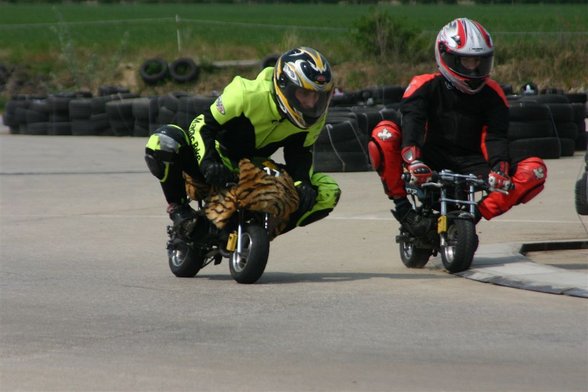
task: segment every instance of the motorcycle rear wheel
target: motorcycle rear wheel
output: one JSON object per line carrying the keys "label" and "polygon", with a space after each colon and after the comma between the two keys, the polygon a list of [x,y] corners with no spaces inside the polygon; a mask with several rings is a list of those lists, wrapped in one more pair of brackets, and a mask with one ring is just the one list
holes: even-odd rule
{"label": "motorcycle rear wheel", "polygon": [[234,280],[239,283],[248,284],[255,283],[262,275],[265,269],[268,260],[270,243],[268,234],[264,228],[255,224],[249,224],[244,227],[241,235],[242,247],[241,253],[234,252],[231,256],[229,262],[230,273]]}
{"label": "motorcycle rear wheel", "polygon": [[168,261],[171,272],[177,277],[194,277],[202,267],[204,262],[204,257],[198,251],[188,244],[186,242],[177,240],[168,251]]}
{"label": "motorcycle rear wheel", "polygon": [[411,268],[423,268],[427,263],[431,255],[431,249],[418,248],[412,241],[404,240],[400,240],[399,243],[400,256],[403,263],[406,267]]}
{"label": "motorcycle rear wheel", "polygon": [[469,269],[472,263],[474,254],[478,245],[478,238],[476,232],[475,225],[473,221],[465,219],[457,219],[450,223],[446,236],[446,245],[442,246],[440,251],[443,264],[449,273],[457,273]]}

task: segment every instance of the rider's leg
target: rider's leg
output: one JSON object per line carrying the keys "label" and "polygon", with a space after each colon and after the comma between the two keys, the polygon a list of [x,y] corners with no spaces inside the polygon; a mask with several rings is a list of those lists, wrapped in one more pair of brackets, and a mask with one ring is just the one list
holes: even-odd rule
{"label": "rider's leg", "polygon": [[547,169],[542,159],[537,157],[531,157],[521,161],[513,168],[514,172],[512,179],[515,188],[507,194],[496,192],[491,193],[479,203],[478,207],[481,214],[485,219],[489,220],[506,212],[513,206],[522,203],[526,203],[532,199],[543,190],[545,181],[547,176]]}
{"label": "rider's leg", "polygon": [[310,179],[312,184],[317,190],[317,196],[314,204],[309,210],[305,211],[299,210],[292,214],[286,227],[282,230],[281,235],[298,226],[305,226],[311,223],[315,222],[328,216],[330,212],[334,209],[338,202],[340,197],[341,191],[338,185],[334,179],[324,173],[314,173]]}
{"label": "rider's leg", "polygon": [[431,222],[427,220],[423,220],[416,212],[407,198],[404,181],[402,179],[403,170],[401,152],[401,130],[399,125],[389,120],[385,120],[378,123],[372,131],[371,137],[368,146],[368,150],[372,166],[377,172],[380,178],[387,196],[394,202],[395,208],[391,211],[394,217],[409,231],[415,235],[424,235],[430,228]]}
{"label": "rider's leg", "polygon": [[174,125],[165,125],[156,130],[150,137],[147,143],[145,151],[145,160],[150,171],[160,182],[165,197],[168,203],[167,211],[179,233],[187,235],[193,230],[195,213],[189,205],[185,187],[185,181],[181,172],[185,171],[194,176],[199,176],[196,160],[185,133],[181,128]]}

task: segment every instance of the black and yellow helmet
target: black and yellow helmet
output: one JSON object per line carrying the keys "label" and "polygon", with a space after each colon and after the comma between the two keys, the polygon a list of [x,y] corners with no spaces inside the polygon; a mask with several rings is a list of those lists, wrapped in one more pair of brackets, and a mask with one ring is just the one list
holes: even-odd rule
{"label": "black and yellow helmet", "polygon": [[330,65],[324,56],[314,49],[307,47],[300,47],[291,50],[280,56],[274,68],[274,81],[275,97],[280,111],[296,126],[303,129],[307,129],[319,120],[325,113],[331,98],[334,85]]}

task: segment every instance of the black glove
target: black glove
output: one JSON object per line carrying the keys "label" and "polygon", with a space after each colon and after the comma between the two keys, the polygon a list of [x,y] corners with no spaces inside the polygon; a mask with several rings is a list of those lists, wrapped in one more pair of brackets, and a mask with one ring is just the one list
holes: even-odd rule
{"label": "black glove", "polygon": [[232,172],[222,163],[214,160],[206,160],[201,163],[201,170],[207,184],[212,186],[225,187],[227,183],[234,181],[234,176]]}
{"label": "black glove", "polygon": [[300,181],[295,184],[300,199],[298,211],[303,213],[309,210],[314,206],[317,196],[317,192],[312,185],[307,181]]}

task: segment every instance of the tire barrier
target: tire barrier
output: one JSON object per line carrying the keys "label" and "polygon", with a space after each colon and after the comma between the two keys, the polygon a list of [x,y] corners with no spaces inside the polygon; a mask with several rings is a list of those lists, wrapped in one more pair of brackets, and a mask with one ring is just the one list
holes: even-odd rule
{"label": "tire barrier", "polygon": [[[72,135],[76,136],[97,135],[147,137],[162,125],[172,123],[187,129],[195,117],[213,104],[217,96],[192,95],[186,92],[178,91],[159,96],[141,97],[125,89],[114,86],[101,86],[96,97],[87,92],[66,92],[45,96],[17,95],[7,102],[3,118],[11,133],[30,135]],[[371,131],[378,122],[384,119],[400,122],[399,101],[404,90],[396,85],[384,88],[366,89],[355,92],[340,92],[333,97],[333,104],[339,96],[337,104],[332,105],[327,116],[325,127],[314,146],[314,167],[316,171],[337,172],[371,171],[367,146]],[[545,159],[555,159],[573,154],[579,150],[586,150],[586,94],[557,95],[509,96],[510,112],[510,123],[508,133],[510,155],[516,162],[533,155]],[[387,102],[384,106],[375,102]]]}
{"label": "tire barrier", "polygon": [[580,215],[588,215],[588,151],[585,154],[585,163],[584,170],[581,176],[577,181],[575,185],[575,202],[576,212]]}
{"label": "tire barrier", "polygon": [[[515,160],[520,160],[530,156],[538,156],[544,159],[556,159],[560,157],[571,156],[577,151],[586,151],[586,94],[545,94],[541,95],[509,96],[510,110],[510,118],[508,136],[510,143],[511,157]],[[544,91],[556,91],[552,89]]]}

